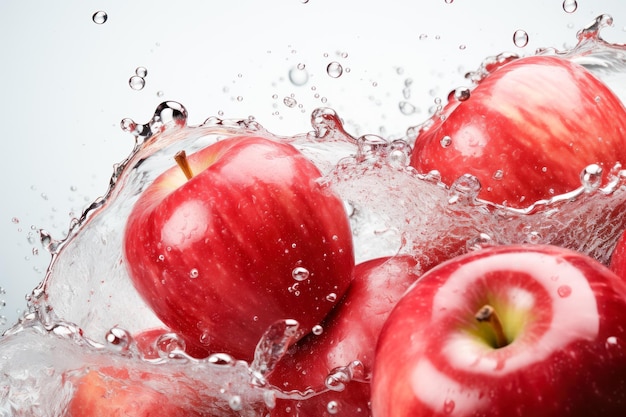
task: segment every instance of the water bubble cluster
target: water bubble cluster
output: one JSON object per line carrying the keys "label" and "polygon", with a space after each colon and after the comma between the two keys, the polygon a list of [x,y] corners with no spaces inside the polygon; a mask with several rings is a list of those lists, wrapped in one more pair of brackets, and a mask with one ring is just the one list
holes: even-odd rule
{"label": "water bubble cluster", "polygon": [[137,67],[134,75],[129,78],[129,86],[134,90],[138,91],[143,89],[145,85],[145,78],[147,75],[147,69],[144,67]]}

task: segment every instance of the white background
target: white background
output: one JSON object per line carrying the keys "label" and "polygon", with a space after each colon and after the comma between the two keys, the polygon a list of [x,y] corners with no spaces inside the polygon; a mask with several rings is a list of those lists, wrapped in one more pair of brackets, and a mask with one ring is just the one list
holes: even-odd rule
{"label": "white background", "polygon": [[[565,48],[576,44],[576,32],[604,12],[614,17],[614,26],[602,32],[604,39],[626,43],[626,3],[622,0],[579,0],[576,12],[565,13],[562,0],[397,0],[377,1],[358,0],[180,1],[52,1],[3,0],[0,4],[0,121],[2,128],[0,175],[3,196],[0,200],[0,301],[0,314],[8,322],[0,330],[13,322],[25,305],[24,297],[43,277],[49,258],[38,240],[37,229],[44,228],[60,239],[70,223],[91,201],[105,192],[114,163],[122,160],[132,149],[133,138],[120,130],[119,121],[127,116],[145,124],[160,101],[171,100],[182,102],[190,113],[189,124],[198,124],[210,116],[245,118],[252,116],[269,130],[282,136],[310,131],[309,117],[312,110],[323,105],[334,108],[345,121],[350,134],[370,133],[400,138],[408,128],[425,120],[436,98],[444,99],[452,88],[469,84],[462,75],[476,68],[485,57],[507,51],[531,56],[538,47]],[[303,63],[310,79],[302,86],[289,82],[289,70]],[[147,68],[144,89],[131,90],[128,81],[139,66]],[[528,33],[529,43],[521,49],[513,43],[513,33],[520,28]],[[336,60],[345,70],[338,79],[326,74],[327,65]],[[100,25],[93,22],[92,15],[99,10],[107,11],[108,20]],[[399,107],[404,100],[416,110],[406,116]],[[284,104],[285,96],[298,102],[293,108]]]}

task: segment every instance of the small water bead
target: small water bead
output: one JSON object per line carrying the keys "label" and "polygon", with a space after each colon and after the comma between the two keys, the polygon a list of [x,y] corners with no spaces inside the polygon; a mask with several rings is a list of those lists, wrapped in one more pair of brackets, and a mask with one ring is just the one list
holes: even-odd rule
{"label": "small water bead", "polygon": [[440,145],[444,148],[446,148],[450,146],[452,142],[452,138],[450,136],[446,135],[440,139]]}
{"label": "small water bead", "polygon": [[407,101],[401,101],[399,104],[399,108],[401,113],[408,116],[413,114],[416,113],[416,107],[412,104]]}
{"label": "small water bead", "polygon": [[327,403],[327,407],[326,408],[328,413],[332,415],[333,415],[338,413],[340,408],[338,402],[334,400],[332,400]]}
{"label": "small water bead", "polygon": [[108,14],[104,11],[96,11],[92,16],[92,21],[97,24],[103,24],[107,21],[108,17]]}
{"label": "small water bead", "polygon": [[600,187],[602,180],[602,167],[596,164],[591,164],[584,169],[581,173],[581,182],[584,188],[585,192],[590,193],[596,190]]}
{"label": "small water bead", "polygon": [[165,333],[158,338],[155,343],[158,354],[161,358],[173,358],[180,357],[182,353],[184,353],[186,346],[185,341],[181,337],[174,333]]}
{"label": "small water bead", "polygon": [[310,274],[309,270],[303,267],[297,267],[292,270],[292,275],[293,279],[299,282],[305,281],[309,278]]}
{"label": "small water bead", "polygon": [[0,326],[6,325],[8,322],[8,318],[6,316],[2,315],[0,315]]}
{"label": "small water bead", "polygon": [[339,78],[343,73],[343,68],[341,64],[335,61],[332,62],[327,65],[327,73],[330,77],[335,78]]}
{"label": "small water bead", "polygon": [[443,412],[446,414],[450,414],[454,411],[455,407],[455,401],[451,399],[447,399],[444,401],[443,408]]}
{"label": "small water bead", "polygon": [[230,408],[234,411],[241,411],[243,408],[243,401],[240,395],[234,395],[229,398],[229,399],[228,403]]}
{"label": "small water bead", "polygon": [[335,293],[331,293],[326,296],[326,300],[330,302],[336,302],[337,298],[337,294]]}
{"label": "small water bead", "polygon": [[519,48],[524,48],[522,47],[528,46],[527,45],[529,41],[529,37],[526,31],[519,29],[521,30],[516,30],[513,35],[513,41],[515,45]]}
{"label": "small water bead", "polygon": [[570,296],[572,292],[572,290],[570,286],[566,285],[562,285],[557,288],[557,294],[562,298],[566,298]]}
{"label": "small water bead", "polygon": [[297,104],[297,101],[292,97],[285,97],[283,100],[284,105],[290,108],[294,108]]}
{"label": "small water bead", "polygon": [[322,334],[324,330],[322,325],[316,325],[314,327],[313,325],[312,332],[313,334],[318,336]]}
{"label": "small water bead", "polygon": [[192,279],[198,278],[199,274],[199,273],[198,269],[194,268],[192,269],[191,269],[189,273],[189,277]]}
{"label": "small water bead", "polygon": [[291,83],[296,86],[303,86],[308,82],[309,78],[309,74],[304,64],[301,63],[294,67],[289,70],[288,76]]}
{"label": "small water bead", "polygon": [[236,360],[231,356],[227,354],[223,353],[214,353],[216,354],[211,354],[207,359],[208,362],[213,365],[224,366],[233,366],[236,364]]}
{"label": "small water bead", "polygon": [[142,90],[145,86],[145,79],[139,76],[135,75],[129,78],[129,85],[132,89],[137,91]]}
{"label": "small water bead", "polygon": [[135,73],[138,77],[144,78],[147,76],[147,72],[148,73],[146,68],[141,66],[136,68]]}
{"label": "small water bead", "polygon": [[577,9],[578,5],[576,0],[564,0],[562,5],[563,9],[566,13],[574,13]]}
{"label": "small water bead", "polygon": [[471,92],[469,88],[465,87],[460,87],[454,90],[454,98],[458,101],[465,101],[469,99],[471,95]]}
{"label": "small water bead", "polygon": [[109,329],[105,336],[105,339],[109,346],[120,352],[128,349],[130,345],[132,338],[126,330],[116,327]]}
{"label": "small water bead", "polygon": [[496,170],[493,175],[493,179],[498,181],[503,179],[504,174],[503,170],[499,170],[501,169],[497,170]]}

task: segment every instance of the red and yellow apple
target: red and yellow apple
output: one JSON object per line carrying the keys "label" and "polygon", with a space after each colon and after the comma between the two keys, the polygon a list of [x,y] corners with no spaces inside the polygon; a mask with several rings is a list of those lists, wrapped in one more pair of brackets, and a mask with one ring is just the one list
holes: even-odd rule
{"label": "red and yellow apple", "polygon": [[531,245],[493,247],[470,253],[443,263],[426,273],[407,292],[392,311],[381,332],[377,347],[372,382],[373,415],[379,417],[438,416],[473,417],[483,416],[584,417],[626,415],[626,283],[602,264],[582,254],[553,246]]}
{"label": "red and yellow apple", "polygon": [[204,357],[216,352],[227,353],[238,359],[251,361],[257,343],[268,327],[280,319],[295,319],[305,332],[318,325],[347,289],[352,279],[354,264],[352,236],[343,202],[327,187],[321,184],[319,169],[291,145],[259,137],[234,137],[223,140],[180,160],[180,168],[175,166],[165,172],[143,191],[130,214],[125,231],[124,250],[127,269],[134,285],[142,297],[166,325],[185,339],[187,352],[193,356]]}
{"label": "red and yellow apple", "polygon": [[452,96],[442,112],[434,115],[429,124],[417,136],[409,163],[421,173],[439,171],[443,182],[449,185],[465,174],[475,176],[482,185],[478,198],[515,208],[525,208],[537,202],[581,187],[581,174],[587,166],[595,164],[601,167],[603,183],[607,182],[608,172],[618,163],[626,164],[626,110],[617,96],[602,82],[583,67],[564,58],[553,56],[533,56],[514,60],[495,69],[474,88],[467,99],[460,101]]}

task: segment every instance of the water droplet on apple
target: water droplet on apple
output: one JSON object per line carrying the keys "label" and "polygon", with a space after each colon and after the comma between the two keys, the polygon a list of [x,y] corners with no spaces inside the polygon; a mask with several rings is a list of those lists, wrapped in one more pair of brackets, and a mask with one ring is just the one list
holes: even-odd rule
{"label": "water droplet on apple", "polygon": [[516,30],[513,35],[513,41],[515,45],[519,48],[523,48],[524,47],[528,44],[529,38],[529,37],[526,31],[522,30]]}
{"label": "water droplet on apple", "polygon": [[213,365],[224,366],[233,366],[236,364],[236,360],[231,356],[227,354],[223,353],[217,353],[210,355],[207,359],[208,362]]}
{"label": "water droplet on apple", "polygon": [[337,300],[337,296],[336,293],[331,293],[326,296],[326,300],[330,302],[335,302]]}
{"label": "water droplet on apple", "polygon": [[602,179],[602,169],[599,165],[595,164],[591,164],[586,167],[581,173],[581,182],[585,190],[585,192],[590,193],[596,190],[600,187]]}
{"label": "water droplet on apple", "polygon": [[334,400],[332,400],[327,403],[327,407],[326,408],[328,413],[332,415],[337,414],[339,411],[339,407],[340,409],[338,402]]}
{"label": "water droplet on apple", "polygon": [[343,68],[341,64],[335,61],[332,62],[327,65],[327,73],[330,77],[335,78],[339,78],[343,73]]}
{"label": "water droplet on apple", "polygon": [[471,92],[469,88],[465,87],[460,87],[454,90],[454,98],[459,101],[465,101],[469,99],[471,95]]}
{"label": "water droplet on apple", "polygon": [[578,5],[576,0],[564,0],[562,5],[563,9],[566,13],[574,13],[577,9]]}
{"label": "water droplet on apple", "polygon": [[440,145],[444,148],[446,148],[450,146],[452,142],[452,138],[450,136],[446,135],[442,137],[440,141]]}
{"label": "water droplet on apple", "polygon": [[234,411],[241,411],[243,407],[243,402],[241,396],[237,395],[234,395],[229,398],[228,403],[230,408]]}
{"label": "water droplet on apple", "polygon": [[503,170],[499,170],[501,169],[494,171],[493,178],[495,180],[502,180],[504,174]]}
{"label": "water droplet on apple", "polygon": [[126,330],[116,327],[109,329],[105,336],[105,339],[108,345],[118,352],[126,351],[129,347],[132,339],[130,335]]}
{"label": "water droplet on apple", "polygon": [[481,188],[479,180],[474,176],[469,174],[465,174],[458,178],[452,185],[450,189],[448,203],[453,204],[460,202],[468,203],[470,204],[474,202]]}
{"label": "water droplet on apple", "polygon": [[194,268],[192,269],[191,269],[189,273],[189,277],[193,279],[197,278],[199,276],[199,272],[198,269]]}
{"label": "water droplet on apple", "polygon": [[92,21],[97,24],[103,24],[107,21],[108,17],[107,13],[104,11],[96,11],[92,16]]}
{"label": "water droplet on apple", "polygon": [[302,86],[306,84],[309,80],[309,76],[308,72],[305,67],[305,64],[300,63],[296,66],[290,69],[288,73],[289,79],[293,85],[298,86]]}
{"label": "water droplet on apple", "polygon": [[605,345],[607,349],[613,349],[617,347],[619,345],[617,337],[613,336],[611,336],[606,339]]}
{"label": "water droplet on apple", "polygon": [[570,286],[566,285],[562,285],[557,288],[557,294],[562,298],[566,298],[570,296],[572,292],[572,290]]}
{"label": "water droplet on apple", "polygon": [[443,407],[443,412],[446,414],[451,414],[454,410],[456,405],[454,400],[450,399],[446,399],[444,402]]}
{"label": "water droplet on apple", "polygon": [[323,326],[319,325],[315,325],[314,327],[313,325],[312,332],[313,334],[318,336],[322,334],[324,329],[323,330]]}
{"label": "water droplet on apple", "polygon": [[186,346],[185,341],[181,337],[174,333],[166,333],[158,337],[155,344],[159,357],[164,359],[171,358],[169,359],[177,358],[183,356]]}

